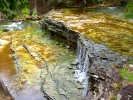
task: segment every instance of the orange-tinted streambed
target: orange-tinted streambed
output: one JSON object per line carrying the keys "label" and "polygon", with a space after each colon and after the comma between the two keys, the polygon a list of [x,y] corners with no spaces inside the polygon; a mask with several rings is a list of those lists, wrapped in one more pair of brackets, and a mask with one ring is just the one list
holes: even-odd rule
{"label": "orange-tinted streambed", "polygon": [[0,77],[8,83],[11,81],[12,76],[16,74],[16,70],[14,64],[14,60],[11,56],[13,53],[14,52],[10,50],[10,47],[11,43],[10,42],[6,44],[0,49]]}

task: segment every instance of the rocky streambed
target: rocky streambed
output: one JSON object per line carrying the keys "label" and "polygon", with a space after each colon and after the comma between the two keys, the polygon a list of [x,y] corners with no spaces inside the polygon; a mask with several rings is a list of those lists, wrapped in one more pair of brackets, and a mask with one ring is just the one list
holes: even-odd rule
{"label": "rocky streambed", "polygon": [[[86,81],[86,84],[82,83],[85,85],[89,85],[85,92],[87,94],[85,99],[90,100],[126,100],[130,99],[132,100],[133,96],[133,91],[128,87],[132,87],[131,82],[129,83],[123,81],[120,75],[120,69],[125,67],[129,68],[129,64],[125,65],[128,61],[132,60],[133,54],[133,23],[126,21],[120,19],[110,15],[110,16],[102,12],[96,11],[94,13],[94,9],[82,10],[84,9],[61,9],[57,10],[53,10],[47,14],[44,18],[42,26],[51,36],[57,35],[61,37],[66,39],[68,42],[70,41],[77,44],[77,62],[78,70],[75,71],[75,75],[76,73],[78,77],[82,74],[86,77],[88,78],[88,82],[86,79],[80,80],[81,83]],[[74,99],[69,99],[72,100]]]}
{"label": "rocky streambed", "polygon": [[[0,64],[0,76],[2,79],[3,83],[7,89],[8,93],[9,91],[9,97],[10,97],[15,100],[69,100],[67,99],[75,100],[82,100],[85,96],[85,92],[84,94],[85,89],[83,85],[83,83],[77,81],[81,77],[76,77],[74,73],[77,68],[75,60],[76,56],[75,50],[71,47],[69,45],[57,40],[51,40],[48,35],[44,34],[44,32],[39,28],[40,24],[36,21],[29,21],[27,22],[12,23],[9,25],[4,25],[0,26],[6,28],[2,31],[4,31],[8,29],[8,32],[1,32],[0,37],[0,51],[1,55]],[[23,24],[21,28],[17,28],[17,26],[21,26],[20,23]],[[2,100],[10,100],[5,98],[4,98],[0,98]],[[4,88],[1,87],[2,91],[4,94]],[[12,31],[10,28],[14,27]],[[81,76],[83,79],[85,78]]]}

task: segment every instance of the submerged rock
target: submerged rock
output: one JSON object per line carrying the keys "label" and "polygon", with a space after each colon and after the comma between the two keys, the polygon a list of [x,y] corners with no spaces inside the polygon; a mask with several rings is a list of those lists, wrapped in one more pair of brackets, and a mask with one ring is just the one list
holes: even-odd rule
{"label": "submerged rock", "polygon": [[8,29],[4,29],[3,32],[7,32],[11,30]]}

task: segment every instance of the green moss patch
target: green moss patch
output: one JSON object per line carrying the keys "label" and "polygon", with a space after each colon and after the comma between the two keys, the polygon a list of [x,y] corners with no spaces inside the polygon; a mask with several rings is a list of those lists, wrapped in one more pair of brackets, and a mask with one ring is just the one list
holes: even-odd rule
{"label": "green moss patch", "polygon": [[129,71],[129,69],[127,68],[123,69],[121,69],[120,72],[121,77],[125,79],[129,82],[133,82],[133,71]]}

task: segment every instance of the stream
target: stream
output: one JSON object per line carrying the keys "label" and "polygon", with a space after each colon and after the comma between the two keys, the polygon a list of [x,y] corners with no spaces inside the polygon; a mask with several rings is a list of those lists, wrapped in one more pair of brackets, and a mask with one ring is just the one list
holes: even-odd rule
{"label": "stream", "polygon": [[[72,100],[80,100],[85,97],[84,88],[78,81],[74,73],[77,68],[75,62],[76,54],[74,49],[67,44],[55,39],[53,40],[50,39],[49,36],[42,31],[40,26],[39,21],[26,21],[24,22],[20,22],[8,23],[5,25],[1,25],[4,31],[6,30],[7,32],[1,32],[0,37],[0,51],[1,55],[0,64],[0,76],[7,87],[9,91],[14,98],[16,100],[45,100],[49,98],[57,100],[68,100],[68,98],[72,98]],[[50,94],[46,94],[49,93],[51,90]]]}
{"label": "stream", "polygon": [[[115,7],[109,7],[106,11],[101,8],[96,8],[103,12],[103,13],[96,10],[96,14],[93,9],[85,10],[66,10],[68,9],[60,10],[53,10],[45,16],[46,17],[43,24],[42,21],[30,21],[10,22],[0,23],[0,75],[1,79],[14,99],[15,100],[85,100],[86,96],[88,90],[90,73],[94,71],[94,77],[98,68],[104,69],[106,72],[106,69],[113,65],[120,65],[123,59],[121,55],[132,56],[133,52],[132,38],[133,38],[132,32],[132,28],[133,24],[129,22],[114,18],[117,13],[117,17],[121,16],[121,11],[117,11]],[[61,39],[53,37],[50,33],[50,31],[54,33],[61,32],[65,38],[66,35],[66,43]],[[74,47],[67,42],[71,42],[69,41],[77,43],[77,48]],[[49,30],[49,34],[47,30],[41,30],[43,26]],[[0,100],[6,100],[3,96],[0,95]],[[113,17],[109,16],[113,13]]]}

